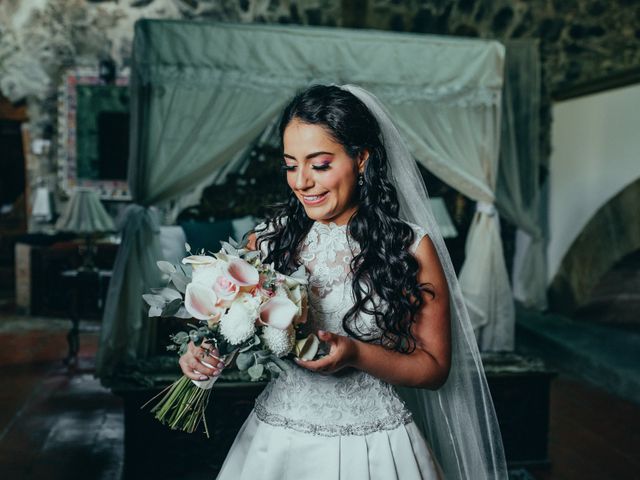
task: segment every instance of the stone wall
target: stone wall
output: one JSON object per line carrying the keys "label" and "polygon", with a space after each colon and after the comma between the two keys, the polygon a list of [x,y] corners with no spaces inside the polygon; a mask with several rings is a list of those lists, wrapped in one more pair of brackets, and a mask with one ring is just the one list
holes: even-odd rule
{"label": "stone wall", "polygon": [[540,38],[546,85],[552,93],[558,94],[577,85],[595,81],[640,67],[640,2],[635,0],[407,0],[185,0],[176,0],[183,15],[189,18],[202,18],[220,21],[282,23],[363,28],[498,39]]}
{"label": "stone wall", "polygon": [[[632,0],[406,0],[118,0],[6,0],[0,4],[0,91],[14,102],[26,97],[29,104],[31,138],[52,137],[55,132],[56,88],[61,70],[66,66],[77,64],[96,65],[99,58],[109,54],[122,67],[129,64],[134,21],[139,18],[182,18],[249,23],[269,23],[315,25],[335,27],[363,28],[499,39],[532,38],[540,39],[545,103],[542,110],[542,151],[545,156],[549,154],[550,98],[584,84],[620,75],[640,67],[640,2]],[[51,149],[52,158],[45,160],[29,160],[30,182],[55,172],[55,149]]]}

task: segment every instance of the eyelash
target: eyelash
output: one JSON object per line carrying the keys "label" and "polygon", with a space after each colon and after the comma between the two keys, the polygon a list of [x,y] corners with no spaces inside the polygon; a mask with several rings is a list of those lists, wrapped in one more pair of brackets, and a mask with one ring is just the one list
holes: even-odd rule
{"label": "eyelash", "polygon": [[[317,165],[312,166],[312,169],[316,170],[323,171],[328,169],[330,165],[328,164],[324,164],[315,166]],[[280,168],[285,171],[291,171],[297,167],[295,166],[284,165]]]}

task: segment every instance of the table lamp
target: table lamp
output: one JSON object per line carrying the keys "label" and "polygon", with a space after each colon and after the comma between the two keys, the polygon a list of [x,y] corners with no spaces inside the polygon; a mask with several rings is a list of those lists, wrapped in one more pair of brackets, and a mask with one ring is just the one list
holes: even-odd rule
{"label": "table lamp", "polygon": [[76,187],[62,215],[56,223],[56,230],[76,234],[85,238],[85,243],[78,249],[83,261],[80,270],[95,270],[93,259],[97,249],[93,243],[96,238],[115,231],[116,229],[112,219],[103,206],[97,194],[93,189],[84,187]]}

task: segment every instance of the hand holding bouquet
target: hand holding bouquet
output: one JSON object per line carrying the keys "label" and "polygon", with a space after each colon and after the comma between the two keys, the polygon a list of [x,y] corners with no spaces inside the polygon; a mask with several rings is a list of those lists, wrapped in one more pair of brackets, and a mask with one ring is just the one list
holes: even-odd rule
{"label": "hand holding bouquet", "polygon": [[[191,343],[219,353],[220,357],[212,357],[211,365],[203,359],[202,364],[215,368],[218,363],[229,364],[235,358],[238,369],[247,371],[252,380],[258,380],[266,373],[277,375],[290,367],[282,358],[293,353],[300,358],[311,359],[316,355],[319,341],[313,334],[301,339],[296,338],[297,327],[306,321],[307,309],[306,277],[303,266],[290,277],[275,271],[272,264],[262,264],[259,252],[250,250],[231,241],[222,243],[222,250],[212,255],[190,255],[182,260],[182,266],[159,260],[158,266],[168,280],[167,286],[142,296],[149,306],[149,316],[177,317],[197,320],[198,325],[190,324],[191,330],[173,335],[171,348],[183,355]],[[202,420],[207,436],[208,432],[204,413],[212,387],[218,377],[197,381],[184,376],[161,393],[162,399],[151,409],[157,419],[175,429],[193,432]]]}

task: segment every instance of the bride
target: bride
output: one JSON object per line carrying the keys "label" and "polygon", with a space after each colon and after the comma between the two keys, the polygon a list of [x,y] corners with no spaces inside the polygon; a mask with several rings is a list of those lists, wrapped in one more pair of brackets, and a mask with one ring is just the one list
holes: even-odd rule
{"label": "bride", "polygon": [[[306,327],[317,334],[329,349],[326,356],[310,361],[297,360],[291,370],[270,382],[257,399],[254,408],[238,434],[217,478],[222,480],[255,479],[486,479],[507,478],[499,431],[474,338],[451,263],[430,210],[427,195],[417,167],[383,106],[373,95],[355,86],[315,85],[296,95],[284,110],[280,125],[283,150],[283,169],[291,193],[277,213],[250,236],[250,248],[259,248],[267,262],[274,262],[276,270],[289,272],[304,264],[309,276],[309,309]],[[218,352],[192,346],[179,360],[184,374],[196,380],[219,374],[225,364],[205,367]]]}

